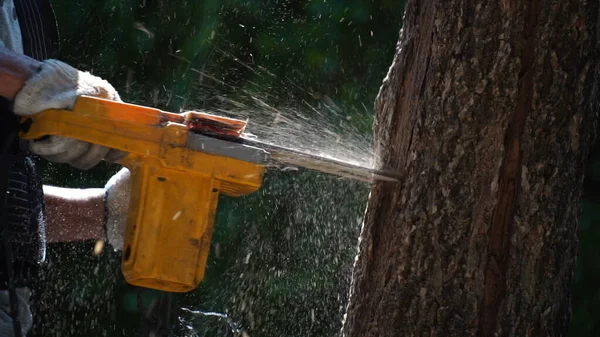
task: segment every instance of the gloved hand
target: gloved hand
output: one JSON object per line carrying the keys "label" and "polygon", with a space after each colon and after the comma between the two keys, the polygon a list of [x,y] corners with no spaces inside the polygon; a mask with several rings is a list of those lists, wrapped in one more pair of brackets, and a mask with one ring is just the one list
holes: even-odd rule
{"label": "gloved hand", "polygon": [[[85,95],[118,101],[121,101],[117,92],[108,82],[89,73],[80,71],[60,61],[51,59],[43,62],[38,72],[28,80],[15,98],[13,111],[20,116],[30,116],[47,109],[72,109],[78,96]],[[104,147],[73,139],[59,136],[51,136],[42,140],[31,141],[29,146],[31,151],[51,161],[62,163],[68,163],[79,169],[88,169],[96,165],[103,159],[113,161],[124,156],[121,152]]]}
{"label": "gloved hand", "polygon": [[112,245],[115,250],[123,250],[124,232],[126,227],[127,215],[129,206],[131,187],[131,176],[130,172],[127,168],[123,168],[117,173],[111,177],[105,186],[105,205],[107,214],[106,227],[106,235],[108,242]]}

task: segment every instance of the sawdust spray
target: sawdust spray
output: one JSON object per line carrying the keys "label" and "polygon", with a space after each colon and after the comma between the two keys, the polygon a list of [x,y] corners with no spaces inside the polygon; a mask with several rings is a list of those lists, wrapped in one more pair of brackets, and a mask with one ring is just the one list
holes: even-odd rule
{"label": "sawdust spray", "polygon": [[[375,161],[372,143],[371,125],[373,120],[372,109],[363,104],[358,107],[351,104],[345,105],[341,102],[336,102],[332,98],[307,91],[286,78],[284,95],[279,88],[270,93],[274,89],[248,85],[243,88],[234,88],[235,98],[224,96],[219,93],[219,86],[209,86],[198,84],[198,96],[207,100],[209,109],[199,109],[199,111],[213,114],[224,115],[248,121],[247,131],[261,140],[308,153],[338,160],[367,168],[373,168]],[[264,76],[274,76],[265,70],[258,69],[254,70]]]}
{"label": "sawdust spray", "polygon": [[[240,198],[221,197],[206,278],[198,291],[184,299],[179,319],[186,336],[267,336],[284,335],[289,336],[328,335],[338,330],[345,305],[356,242],[369,191],[367,184],[300,168],[287,167],[282,170],[268,170],[262,188],[253,195]],[[372,112],[365,106],[341,106],[332,99],[307,91],[287,77],[285,86],[272,89],[253,85],[233,89],[234,95],[221,95],[222,85],[235,86],[231,84],[206,83],[215,77],[203,72],[205,82],[197,87],[202,107],[200,111],[248,120],[247,131],[262,141],[370,168],[374,162],[371,136]],[[252,68],[262,76],[272,76],[266,68]]]}

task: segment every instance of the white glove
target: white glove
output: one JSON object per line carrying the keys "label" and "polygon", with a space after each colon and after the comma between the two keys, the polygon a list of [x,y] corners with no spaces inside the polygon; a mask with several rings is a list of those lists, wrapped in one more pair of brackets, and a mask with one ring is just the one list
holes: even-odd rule
{"label": "white glove", "polygon": [[[19,312],[19,320],[23,334],[26,335],[31,328],[33,320],[29,302],[31,295],[31,291],[27,288],[17,288],[15,289],[17,297]],[[10,314],[10,307],[9,290],[0,290],[0,336],[14,336],[13,320]]]}
{"label": "white glove", "polygon": [[[78,97],[84,95],[119,101],[121,101],[117,91],[106,81],[87,72],[80,71],[60,61],[51,59],[43,62],[38,72],[26,82],[24,86],[16,96],[14,103],[14,113],[21,116],[29,116],[48,109],[72,109]],[[88,169],[96,165],[103,159],[113,161],[123,156],[119,151],[77,140],[58,136],[51,136],[42,140],[30,142],[30,150],[34,153],[54,162],[70,164],[78,169]]]}
{"label": "white glove", "polygon": [[131,186],[130,171],[126,168],[122,168],[120,171],[110,178],[105,187],[105,205],[107,214],[106,227],[106,235],[108,242],[112,245],[115,250],[123,250],[124,233],[126,226],[127,216],[129,205]]}

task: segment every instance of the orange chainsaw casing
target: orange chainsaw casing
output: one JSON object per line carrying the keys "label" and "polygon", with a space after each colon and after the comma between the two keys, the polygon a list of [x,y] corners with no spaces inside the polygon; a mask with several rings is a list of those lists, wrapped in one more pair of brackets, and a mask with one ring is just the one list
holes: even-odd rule
{"label": "orange chainsaw casing", "polygon": [[[19,134],[22,139],[36,140],[48,135],[58,135],[73,138],[127,152],[127,156],[119,162],[131,171],[131,197],[128,211],[122,258],[122,270],[126,280],[132,285],[173,292],[186,292],[196,288],[204,276],[219,195],[238,196],[253,193],[259,189],[263,181],[264,165],[192,149],[187,146],[190,130],[185,121],[190,119],[190,113],[181,115],[142,106],[83,96],[78,99],[73,110],[47,110],[24,120],[31,120],[28,130]],[[245,122],[210,115],[211,120],[216,120],[236,127],[231,136],[243,129]]]}

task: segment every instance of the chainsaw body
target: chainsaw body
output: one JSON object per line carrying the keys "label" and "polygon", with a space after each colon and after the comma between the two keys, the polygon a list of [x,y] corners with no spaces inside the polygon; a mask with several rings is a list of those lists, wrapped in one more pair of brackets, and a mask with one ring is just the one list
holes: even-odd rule
{"label": "chainsaw body", "polygon": [[231,140],[239,136],[245,127],[245,122],[237,120],[198,113],[175,114],[142,106],[83,96],[78,99],[73,110],[48,110],[28,118],[29,128],[19,136],[23,139],[36,140],[48,135],[65,136],[123,151],[129,154],[119,162],[131,171],[132,185],[122,257],[122,270],[127,282],[134,285],[172,292],[185,292],[195,289],[203,278],[208,254],[219,195],[238,196],[252,193],[259,189],[262,183],[265,166],[270,158],[269,153],[259,148],[237,143]]}

